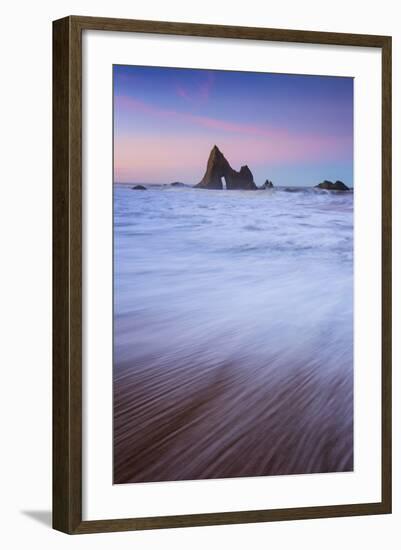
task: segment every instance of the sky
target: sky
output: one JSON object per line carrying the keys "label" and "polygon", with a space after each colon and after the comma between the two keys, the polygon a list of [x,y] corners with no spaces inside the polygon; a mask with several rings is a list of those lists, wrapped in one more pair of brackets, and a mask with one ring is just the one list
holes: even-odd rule
{"label": "sky", "polygon": [[253,174],[256,185],[262,185],[267,178],[277,185],[314,185],[325,179],[334,181],[338,179],[349,185],[353,186],[353,79],[344,77],[311,76],[245,72],[114,65],[113,70],[114,114],[114,181],[124,183],[169,183],[175,180],[194,185],[202,179],[210,150],[216,144],[234,169],[238,170],[247,163]]}

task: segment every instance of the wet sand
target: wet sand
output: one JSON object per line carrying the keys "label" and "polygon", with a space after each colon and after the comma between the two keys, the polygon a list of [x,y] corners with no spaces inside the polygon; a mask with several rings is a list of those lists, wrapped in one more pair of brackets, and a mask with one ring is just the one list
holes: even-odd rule
{"label": "wet sand", "polygon": [[307,363],[300,361],[289,370],[280,370],[280,360],[272,358],[269,363],[243,367],[232,363],[223,363],[206,367],[201,364],[194,366],[195,357],[186,359],[191,362],[191,369],[186,363],[165,365],[159,358],[149,356],[133,369],[126,362],[116,366],[114,384],[115,407],[114,426],[114,483],[316,473],[353,470],[352,377],[335,371],[330,375],[320,376],[321,368],[318,361]]}

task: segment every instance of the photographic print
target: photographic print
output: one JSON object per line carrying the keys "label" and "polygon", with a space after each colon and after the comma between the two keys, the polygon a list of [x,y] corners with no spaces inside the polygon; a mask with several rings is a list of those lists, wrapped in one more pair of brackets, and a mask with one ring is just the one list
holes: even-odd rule
{"label": "photographic print", "polygon": [[68,534],[97,533],[386,514],[392,510],[391,255],[391,36],[175,22],[71,16],[53,22],[53,528]]}
{"label": "photographic print", "polygon": [[348,77],[113,65],[114,168],[113,180],[113,260],[114,294],[113,335],[113,479],[115,484],[343,472],[353,471],[353,79]]}

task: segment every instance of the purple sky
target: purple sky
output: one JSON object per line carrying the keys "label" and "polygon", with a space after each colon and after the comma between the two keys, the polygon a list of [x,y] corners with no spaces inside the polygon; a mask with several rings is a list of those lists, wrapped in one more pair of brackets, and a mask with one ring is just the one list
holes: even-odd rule
{"label": "purple sky", "polygon": [[198,183],[203,175],[210,150],[215,143],[225,155],[233,168],[238,170],[244,164],[248,164],[258,185],[269,179],[277,185],[313,185],[324,179],[344,181],[348,185],[353,185],[353,78],[348,78],[166,68],[126,66],[114,66],[114,181],[121,182],[165,183],[178,180],[191,184]]}

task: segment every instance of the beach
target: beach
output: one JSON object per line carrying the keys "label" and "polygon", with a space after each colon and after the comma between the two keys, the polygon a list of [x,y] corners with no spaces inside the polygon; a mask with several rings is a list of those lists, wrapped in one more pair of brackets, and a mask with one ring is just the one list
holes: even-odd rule
{"label": "beach", "polygon": [[113,376],[114,419],[114,483],[122,483],[352,471],[353,467],[353,192],[339,193],[298,187],[251,191],[212,190],[150,185],[143,191],[133,191],[129,185],[114,185],[114,353]]}

